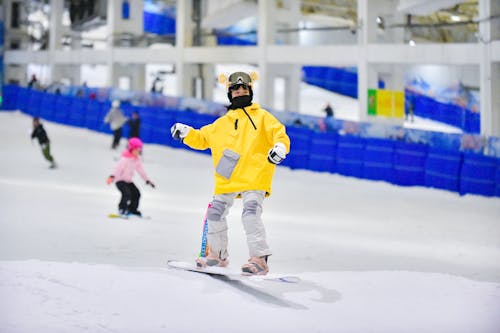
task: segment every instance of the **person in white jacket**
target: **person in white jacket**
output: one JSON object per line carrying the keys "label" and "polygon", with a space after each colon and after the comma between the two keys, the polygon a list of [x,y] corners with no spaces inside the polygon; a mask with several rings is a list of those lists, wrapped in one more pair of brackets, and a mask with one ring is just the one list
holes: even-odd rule
{"label": "person in white jacket", "polygon": [[119,146],[122,135],[122,128],[129,119],[125,116],[120,108],[120,101],[114,100],[112,103],[112,107],[106,115],[103,122],[111,124],[109,125],[113,133],[112,149],[116,149]]}
{"label": "person in white jacket", "polygon": [[115,181],[116,182],[116,186],[121,193],[121,198],[118,206],[120,216],[127,217],[130,215],[142,216],[141,212],[138,209],[140,197],[140,192],[136,185],[133,182],[133,177],[135,170],[147,182],[145,183],[155,189],[155,185],[151,181],[143,168],[142,163],[139,157],[142,150],[143,144],[141,140],[137,138],[131,138],[128,143],[128,148],[123,152],[120,160],[116,166],[112,174],[108,177],[107,182],[108,185]]}

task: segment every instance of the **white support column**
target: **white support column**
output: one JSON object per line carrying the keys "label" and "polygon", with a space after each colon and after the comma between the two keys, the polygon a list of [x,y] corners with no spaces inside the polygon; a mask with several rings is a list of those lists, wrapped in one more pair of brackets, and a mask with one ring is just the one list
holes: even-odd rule
{"label": "white support column", "polygon": [[[108,71],[107,84],[109,86],[117,87],[120,74],[115,72],[116,67],[115,62],[120,59],[115,59],[114,51],[115,45],[115,40],[119,38],[120,34],[126,33],[135,36],[140,36],[143,32],[143,12],[144,2],[141,0],[128,1],[130,8],[130,16],[127,20],[122,17],[122,10],[123,0],[107,0],[107,29],[108,35],[107,48],[108,52],[107,67]],[[132,83],[131,86],[135,87],[138,84]],[[144,85],[144,79],[140,80]],[[130,81],[134,81],[133,76]],[[141,90],[145,88],[142,86]]]}
{"label": "white support column", "polygon": [[358,23],[360,26],[357,31],[358,33],[358,44],[360,51],[357,67],[358,77],[358,95],[359,117],[360,121],[367,121],[367,105],[368,97],[367,99],[368,85],[368,63],[366,51],[370,32],[367,24],[368,12],[368,0],[358,0],[357,6],[358,12]]}
{"label": "white support column", "polygon": [[214,87],[214,83],[215,75],[214,77],[215,65],[211,64],[206,63],[208,64],[203,64],[203,78],[204,76],[203,89],[204,99],[208,100],[212,99]]}
{"label": "white support column", "polygon": [[[3,12],[3,16],[5,33],[4,34],[5,38],[4,43],[4,51],[11,49],[11,41],[15,40],[19,42],[19,45],[22,49],[22,38],[23,32],[18,28],[11,28],[12,12],[12,6],[13,0],[5,0],[2,2]],[[27,74],[27,67],[25,64],[13,65],[4,64],[4,81],[7,82],[11,81],[18,83],[22,85],[26,85],[28,81]]]}
{"label": "white support column", "polygon": [[[500,93],[500,64],[496,63],[492,63],[491,46],[491,42],[493,38],[498,38],[500,33],[492,28],[493,24],[491,20],[486,20],[479,23],[479,28],[481,39],[481,49],[480,76],[480,99],[481,115],[480,119],[481,129],[481,134],[487,136],[500,136]],[[500,13],[500,3],[496,0],[479,0],[479,18],[486,18]]]}
{"label": "white support column", "polygon": [[[300,105],[300,85],[302,77],[302,65],[288,65],[285,77],[285,92],[284,96],[285,100],[284,107],[285,111],[299,111]],[[288,28],[297,28],[301,17],[301,5],[299,1],[291,0],[284,0],[285,6],[289,12],[287,24]],[[297,45],[298,41],[298,34],[292,33],[289,37],[288,42],[292,45]]]}
{"label": "white support column", "polygon": [[[52,82],[56,81],[57,64],[54,59],[56,59],[54,55],[56,51],[61,49],[61,40],[64,32],[64,28],[62,24],[62,18],[64,10],[64,0],[50,0],[50,7],[49,36],[49,55],[48,72],[49,80]],[[81,82],[72,82],[78,84]],[[80,72],[78,69],[76,72]]]}
{"label": "white support column", "polygon": [[191,45],[191,38],[187,37],[192,35],[192,26],[190,23],[193,3],[192,0],[177,0],[176,35],[176,42],[175,47],[177,56],[176,59],[176,85],[177,83],[176,91],[176,95],[181,96],[190,96],[192,93],[192,88],[191,71],[184,61],[184,49]]}
{"label": "white support column", "polygon": [[258,82],[259,92],[259,103],[264,106],[272,105],[274,100],[274,78],[270,77],[270,72],[268,72],[267,55],[268,49],[268,45],[274,43],[272,19],[275,8],[275,1],[259,0],[258,3],[258,43],[259,57],[258,61],[259,69],[259,78]]}
{"label": "white support column", "polygon": [[109,0],[107,3],[107,31],[108,35],[107,44],[107,59],[106,63],[107,67],[107,75],[106,86],[110,87],[114,87],[117,83],[115,80],[114,61],[113,57],[114,41],[113,37],[114,33],[115,25],[115,9],[117,2],[116,0]]}

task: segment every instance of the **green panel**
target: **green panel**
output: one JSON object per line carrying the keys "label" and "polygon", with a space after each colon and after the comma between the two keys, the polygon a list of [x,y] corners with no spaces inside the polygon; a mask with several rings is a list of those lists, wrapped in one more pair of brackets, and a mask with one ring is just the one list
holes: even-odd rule
{"label": "green panel", "polygon": [[377,90],[375,89],[369,89],[368,92],[368,115],[377,115]]}

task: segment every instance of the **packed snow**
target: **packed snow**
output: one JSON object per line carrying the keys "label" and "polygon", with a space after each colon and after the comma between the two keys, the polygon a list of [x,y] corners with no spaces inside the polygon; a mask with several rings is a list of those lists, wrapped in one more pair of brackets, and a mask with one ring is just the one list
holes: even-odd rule
{"label": "packed snow", "polygon": [[[401,187],[386,183],[352,178],[338,175],[277,167],[273,185],[273,195],[265,200],[263,216],[273,254],[270,258],[270,272],[296,275],[302,280],[296,284],[271,281],[235,280],[167,268],[168,259],[193,261],[199,252],[203,217],[213,189],[212,162],[208,155],[156,145],[145,145],[143,157],[144,168],[158,187],[151,189],[137,175],[135,180],[142,193],[140,210],[152,220],[109,219],[106,215],[117,210],[119,191],[105,182],[120,152],[110,150],[112,136],[44,121],[44,125],[52,141],[52,152],[60,168],[50,170],[36,142],[30,142],[31,117],[18,112],[0,112],[0,130],[2,134],[0,173],[0,327],[1,333],[114,332],[292,332],[496,333],[500,332],[500,199],[472,195],[460,196],[456,193],[420,187]],[[236,269],[247,260],[246,241],[240,220],[241,204],[238,200],[229,215],[230,266]]]}

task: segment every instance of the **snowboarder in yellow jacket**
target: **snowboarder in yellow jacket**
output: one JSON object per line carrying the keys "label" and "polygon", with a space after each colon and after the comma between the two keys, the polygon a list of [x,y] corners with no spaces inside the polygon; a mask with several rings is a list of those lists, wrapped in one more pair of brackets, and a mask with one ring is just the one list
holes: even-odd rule
{"label": "snowboarder in yellow jacket", "polygon": [[251,76],[244,72],[234,72],[226,80],[230,105],[226,114],[210,124],[198,129],[177,122],[171,129],[172,136],[192,148],[202,150],[210,148],[215,170],[215,185],[214,196],[207,213],[208,227],[207,241],[210,249],[208,256],[196,259],[198,267],[213,266],[224,267],[228,265],[227,234],[228,227],[226,218],[235,198],[242,198],[243,202],[242,222],[246,233],[250,258],[242,268],[243,272],[262,275],[269,271],[267,260],[271,252],[267,242],[265,228],[261,218],[263,199],[271,194],[271,184],[276,165],[283,161],[290,148],[290,141],[284,126],[270,113],[252,101],[253,94],[252,87],[253,81]]}

